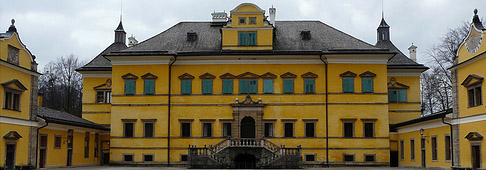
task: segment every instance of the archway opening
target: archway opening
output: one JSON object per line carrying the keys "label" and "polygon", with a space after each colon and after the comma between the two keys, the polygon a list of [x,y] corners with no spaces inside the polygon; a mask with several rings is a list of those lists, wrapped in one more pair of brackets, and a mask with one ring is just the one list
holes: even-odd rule
{"label": "archway opening", "polygon": [[241,120],[240,136],[242,138],[255,138],[255,120],[251,117],[246,117]]}
{"label": "archway opening", "polygon": [[256,157],[254,155],[248,154],[240,154],[236,156],[235,160],[236,168],[241,169],[252,169],[256,168]]}

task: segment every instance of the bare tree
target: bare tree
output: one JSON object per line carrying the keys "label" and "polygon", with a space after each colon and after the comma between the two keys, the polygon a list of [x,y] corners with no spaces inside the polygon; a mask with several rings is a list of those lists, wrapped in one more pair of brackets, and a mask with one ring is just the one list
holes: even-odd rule
{"label": "bare tree", "polygon": [[78,59],[76,56],[71,54],[71,55],[64,57],[59,57],[55,62],[50,62],[45,66],[43,70],[43,74],[40,78],[39,85],[40,92],[44,93],[43,94],[43,106],[50,108],[67,112],[77,116],[81,116],[82,94],[82,75],[74,70],[81,67],[82,63]]}
{"label": "bare tree", "polygon": [[424,114],[429,114],[448,109],[452,107],[452,81],[451,72],[447,69],[454,65],[453,64],[456,59],[456,54],[459,47],[469,32],[469,26],[468,22],[464,22],[461,26],[451,29],[440,39],[440,43],[429,49],[426,54],[432,61],[427,65],[431,68],[421,75],[421,80],[422,102]]}

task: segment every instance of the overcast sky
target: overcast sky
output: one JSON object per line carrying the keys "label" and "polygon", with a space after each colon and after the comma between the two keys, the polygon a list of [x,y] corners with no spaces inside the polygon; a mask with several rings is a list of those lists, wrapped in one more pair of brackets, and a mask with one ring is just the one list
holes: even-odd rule
{"label": "overcast sky", "polygon": [[[1,0],[0,11],[0,29],[3,33],[9,28],[11,18],[17,20],[15,24],[22,40],[27,47],[37,58],[40,70],[43,66],[59,57],[73,54],[87,62],[93,58],[114,41],[114,30],[118,24],[120,16],[120,0]],[[249,1],[219,0],[172,0],[168,1],[140,0],[123,0],[123,25],[128,37],[132,34],[141,42],[167,29],[180,21],[210,21],[212,11],[224,11],[228,12],[241,3],[246,2],[254,3],[266,11],[268,16],[268,10],[272,5],[277,9],[276,20],[319,20],[344,32],[372,44],[376,44],[376,29],[381,19],[382,0],[253,0]],[[391,41],[408,56],[408,48],[413,42],[418,48],[418,61],[424,63],[425,52],[440,41],[440,39],[448,29],[459,27],[464,21],[471,22],[475,7],[479,10],[478,14],[482,19],[486,14],[486,0],[384,0],[384,7],[385,19],[391,27]]]}

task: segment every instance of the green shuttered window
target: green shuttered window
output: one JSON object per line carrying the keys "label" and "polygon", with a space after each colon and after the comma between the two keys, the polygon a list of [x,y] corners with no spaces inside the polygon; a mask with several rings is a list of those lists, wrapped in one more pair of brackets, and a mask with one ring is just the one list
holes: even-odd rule
{"label": "green shuttered window", "polygon": [[343,92],[346,93],[353,93],[354,91],[354,78],[343,78]]}
{"label": "green shuttered window", "polygon": [[191,90],[192,86],[192,81],[190,80],[181,80],[181,94],[191,94],[192,88]]}
{"label": "green shuttered window", "polygon": [[263,80],[264,88],[264,93],[270,94],[273,93],[273,86],[274,80],[272,79],[265,79]]}
{"label": "green shuttered window", "polygon": [[257,45],[257,33],[255,32],[238,32],[238,45],[241,46],[253,46]]}
{"label": "green shuttered window", "polygon": [[398,92],[398,101],[401,102],[407,102],[407,90],[405,89],[399,89]]}
{"label": "green shuttered window", "polygon": [[390,103],[403,102],[407,102],[407,89],[389,89],[388,94],[388,98]]}
{"label": "green shuttered window", "polygon": [[304,82],[304,87],[305,85],[304,89],[305,87],[304,91],[306,94],[310,94],[315,93],[315,79],[305,79]]}
{"label": "green shuttered window", "polygon": [[292,79],[284,79],[283,82],[283,93],[293,93],[294,91],[294,80]]}
{"label": "green shuttered window", "polygon": [[153,95],[155,92],[154,93],[155,89],[155,80],[144,80],[144,93],[147,95]]}
{"label": "green shuttered window", "polygon": [[134,95],[135,93],[135,80],[125,80],[125,95]]}
{"label": "green shuttered window", "polygon": [[212,80],[202,80],[202,94],[212,94]]}
{"label": "green shuttered window", "polygon": [[232,94],[233,92],[233,79],[227,79],[223,80],[223,94]]}
{"label": "green shuttered window", "polygon": [[242,94],[248,94],[246,93],[252,94],[256,94],[257,92],[257,80],[239,80],[239,93]]}
{"label": "green shuttered window", "polygon": [[362,78],[362,92],[365,93],[372,93],[373,91],[373,78]]}

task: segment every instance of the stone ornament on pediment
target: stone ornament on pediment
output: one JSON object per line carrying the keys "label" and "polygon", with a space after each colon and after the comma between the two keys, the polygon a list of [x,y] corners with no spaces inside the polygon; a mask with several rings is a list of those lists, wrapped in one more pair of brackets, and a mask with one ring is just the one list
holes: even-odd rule
{"label": "stone ornament on pediment", "polygon": [[193,79],[194,79],[194,76],[191,75],[187,73],[185,73],[181,75],[177,78],[184,80]]}

